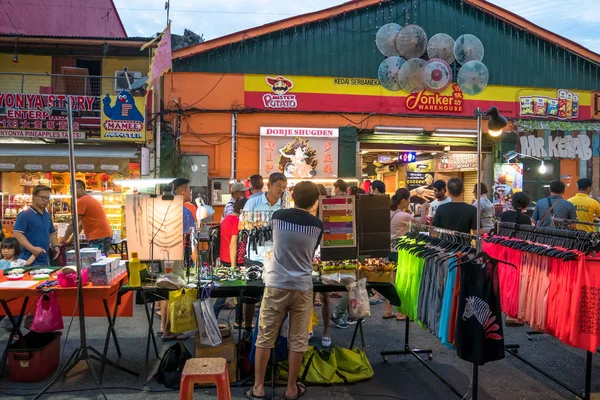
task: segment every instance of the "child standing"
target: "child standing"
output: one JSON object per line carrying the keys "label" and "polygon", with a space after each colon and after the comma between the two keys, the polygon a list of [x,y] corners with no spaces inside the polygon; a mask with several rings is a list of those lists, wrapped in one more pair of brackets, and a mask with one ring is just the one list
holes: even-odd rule
{"label": "child standing", "polygon": [[0,270],[4,270],[10,268],[17,268],[30,265],[33,263],[36,258],[33,254],[28,260],[19,259],[18,257],[20,253],[20,246],[18,241],[14,238],[7,238],[2,241],[1,246],[1,254],[2,258],[0,260]]}

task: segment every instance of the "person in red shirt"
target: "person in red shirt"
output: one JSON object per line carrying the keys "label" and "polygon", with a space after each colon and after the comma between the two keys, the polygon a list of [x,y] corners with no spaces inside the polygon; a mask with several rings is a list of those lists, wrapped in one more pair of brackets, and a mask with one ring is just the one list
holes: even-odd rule
{"label": "person in red shirt", "polygon": [[[239,220],[239,216],[247,201],[247,198],[241,197],[234,202],[233,213],[227,215],[220,224],[220,243],[219,247],[220,259],[223,265],[228,267],[233,266],[244,266],[244,256],[245,248],[242,246],[238,248]],[[221,309],[226,302],[227,298],[218,298],[215,302],[214,307],[214,311],[217,318]],[[242,312],[239,299],[236,309],[236,322],[241,319],[240,313]]]}
{"label": "person in red shirt", "polygon": [[[82,181],[77,179],[76,183],[77,209],[79,225],[78,229],[79,233],[83,229],[90,247],[97,247],[103,254],[108,255],[110,248],[113,233],[103,206],[99,201],[86,193],[86,184]],[[74,232],[72,224],[68,224],[62,243],[66,243]]]}
{"label": "person in red shirt", "polygon": [[238,253],[237,239],[239,231],[238,227],[239,223],[239,216],[247,201],[247,198],[242,197],[237,199],[234,204],[233,212],[225,217],[221,224],[220,231],[220,256],[221,262],[227,266],[234,266],[238,265],[243,266],[244,262],[243,254]]}

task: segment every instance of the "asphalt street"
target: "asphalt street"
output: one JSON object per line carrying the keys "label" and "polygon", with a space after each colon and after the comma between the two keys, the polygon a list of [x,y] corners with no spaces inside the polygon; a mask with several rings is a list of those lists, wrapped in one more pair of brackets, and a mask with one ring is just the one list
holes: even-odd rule
{"label": "asphalt street", "polygon": [[[364,325],[368,356],[376,375],[368,381],[345,386],[309,387],[304,399],[396,399],[423,400],[459,398],[411,355],[391,356],[385,364],[379,351],[398,349],[403,346],[405,326],[403,322],[382,319],[384,304],[371,307],[372,315]],[[575,399],[573,395],[507,353],[505,359],[479,367],[479,400],[544,400]],[[528,327],[505,328],[506,343],[520,344],[519,354],[578,390],[583,390],[586,352],[570,347],[547,335],[536,335],[530,342],[526,334]],[[459,359],[454,351],[443,347],[433,335],[411,323],[410,340],[412,348],[433,349],[433,359],[426,362],[464,394],[464,399],[470,399],[471,364]],[[147,325],[143,307],[135,304],[134,318],[119,318],[116,327],[123,353],[119,361],[113,345],[109,351],[109,357],[125,367],[143,373]],[[109,399],[178,399],[178,392],[166,389],[155,381],[144,387],[143,379],[127,375],[108,366],[105,372],[103,386]],[[44,398],[57,400],[102,398],[85,364],[81,362],[65,379],[58,382]],[[6,370],[0,384],[1,399],[30,399],[45,384],[10,382]],[[88,344],[102,350],[108,322],[104,318],[87,318]],[[79,330],[75,320],[62,351],[67,358],[79,344]],[[332,328],[333,345],[349,346],[353,329],[343,330]],[[600,355],[593,356],[592,392],[600,392]],[[196,389],[195,399],[212,400],[217,398],[213,389]],[[244,388],[232,388],[233,399],[243,399]],[[3,349],[9,334],[3,330],[0,334],[0,344]],[[193,351],[193,339],[188,339],[185,344]],[[320,337],[322,326],[315,328],[315,337]],[[276,398],[283,394],[283,388],[276,388]],[[70,318],[65,318],[64,338]],[[158,330],[159,324],[157,320],[154,331]]]}

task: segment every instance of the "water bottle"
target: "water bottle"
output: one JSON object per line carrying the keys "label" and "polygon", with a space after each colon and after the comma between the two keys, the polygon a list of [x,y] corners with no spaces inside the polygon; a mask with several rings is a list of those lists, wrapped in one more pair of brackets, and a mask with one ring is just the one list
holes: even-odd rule
{"label": "water bottle", "polygon": [[141,286],[141,279],[140,275],[141,263],[138,257],[138,252],[132,252],[129,261],[129,285],[132,287],[137,287]]}

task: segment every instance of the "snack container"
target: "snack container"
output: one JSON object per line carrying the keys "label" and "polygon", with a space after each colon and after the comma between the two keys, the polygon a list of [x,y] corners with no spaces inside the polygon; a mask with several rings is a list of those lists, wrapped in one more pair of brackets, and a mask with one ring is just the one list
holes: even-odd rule
{"label": "snack container", "polygon": [[572,113],[572,118],[576,118],[578,117],[579,103],[579,96],[575,94],[573,94]]}
{"label": "snack container", "polygon": [[566,118],[567,116],[567,91],[563,89],[559,89],[561,90],[558,90],[558,117],[561,118]]}
{"label": "snack container", "polygon": [[530,116],[534,114],[533,105],[533,98],[531,97],[520,97],[520,115],[523,116]]}
{"label": "snack container", "polygon": [[543,117],[546,115],[548,106],[547,98],[545,97],[534,97],[533,100],[534,100],[533,107],[533,112],[534,116],[539,117]]}
{"label": "snack container", "polygon": [[547,115],[553,117],[557,117],[558,115],[558,99],[550,98],[548,100]]}
{"label": "snack container", "polygon": [[573,93],[571,92],[567,92],[566,114],[567,119],[572,117],[573,99]]}

